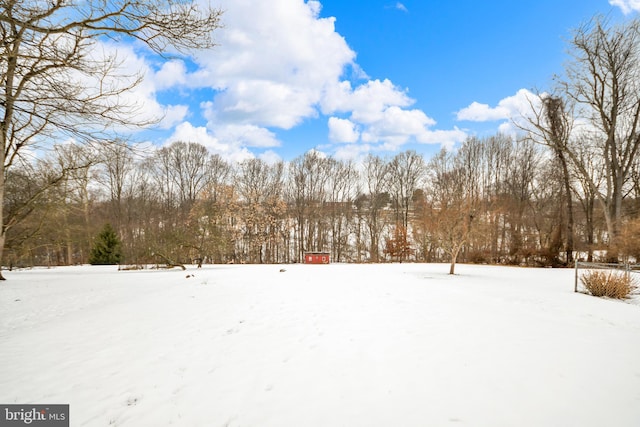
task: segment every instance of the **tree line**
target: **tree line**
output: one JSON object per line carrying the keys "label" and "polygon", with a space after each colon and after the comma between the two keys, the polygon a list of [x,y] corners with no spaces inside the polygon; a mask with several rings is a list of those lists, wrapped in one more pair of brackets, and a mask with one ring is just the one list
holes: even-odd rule
{"label": "tree line", "polygon": [[[56,147],[52,155],[10,176],[5,209],[9,219],[15,218],[15,224],[7,233],[6,265],[64,265],[88,262],[94,237],[109,222],[120,237],[124,264],[212,262],[217,263],[283,263],[302,262],[305,251],[326,251],[337,262],[379,262],[392,261],[449,262],[453,261],[556,266],[569,264],[576,250],[590,258],[612,248],[605,205],[579,180],[575,170],[570,175],[571,204],[567,204],[564,170],[552,150],[528,137],[515,138],[500,134],[482,138],[471,137],[455,150],[443,150],[428,160],[414,151],[406,151],[389,158],[369,154],[362,162],[341,161],[312,150],[289,162],[268,163],[258,158],[231,164],[196,142],[179,142],[141,154],[125,144],[84,145],[67,144]],[[636,158],[633,177],[624,186],[621,232],[615,251],[621,256],[639,256],[640,162]],[[570,210],[573,226],[568,228]]]}

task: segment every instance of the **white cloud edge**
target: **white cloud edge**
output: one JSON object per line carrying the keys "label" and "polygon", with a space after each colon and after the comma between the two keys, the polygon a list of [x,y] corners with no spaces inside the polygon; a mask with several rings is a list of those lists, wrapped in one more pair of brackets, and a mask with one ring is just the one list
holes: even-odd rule
{"label": "white cloud edge", "polygon": [[396,2],[395,7],[396,9],[401,11],[407,13],[409,12],[407,7],[401,2]]}
{"label": "white cloud edge", "polygon": [[627,15],[633,12],[640,12],[640,0],[609,0],[609,4],[615,7],[619,7],[623,14]]}
{"label": "white cloud edge", "polygon": [[482,122],[508,120],[522,115],[531,110],[531,106],[536,103],[539,98],[536,94],[526,89],[520,89],[513,95],[501,99],[495,107],[491,107],[487,104],[483,104],[475,101],[468,106],[458,111],[456,115],[458,121],[465,121]]}

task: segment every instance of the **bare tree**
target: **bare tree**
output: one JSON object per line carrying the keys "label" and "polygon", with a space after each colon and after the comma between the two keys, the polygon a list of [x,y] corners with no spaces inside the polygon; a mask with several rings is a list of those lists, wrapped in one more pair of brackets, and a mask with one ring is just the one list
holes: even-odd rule
{"label": "bare tree", "polygon": [[508,239],[506,238],[507,208],[509,204],[507,188],[509,167],[513,148],[513,140],[505,135],[500,134],[488,138],[485,143],[485,151],[486,171],[484,175],[483,186],[484,197],[487,214],[487,235],[490,240],[488,244],[488,251],[493,262],[500,262],[507,251]]}
{"label": "bare tree", "polygon": [[289,163],[288,188],[288,200],[296,222],[295,229],[295,257],[298,262],[302,261],[305,251],[313,251],[326,250],[328,243],[326,225],[324,221],[323,212],[327,196],[326,191],[328,176],[328,159],[313,149]]}
{"label": "bare tree", "polygon": [[6,260],[10,268],[17,263],[23,264],[27,258],[29,265],[48,264],[51,257],[38,258],[39,254],[45,252],[49,254],[50,244],[55,242],[60,246],[65,238],[59,233],[63,226],[59,217],[60,207],[64,205],[64,198],[61,191],[57,188],[63,177],[58,176],[57,164],[49,159],[34,163],[29,163],[20,168],[13,168],[8,171],[6,190],[4,203],[6,243]]}
{"label": "bare tree", "polygon": [[235,260],[235,252],[236,234],[233,228],[236,223],[237,214],[241,208],[235,191],[230,183],[233,175],[231,165],[216,154],[211,156],[207,163],[208,183],[201,196],[196,201],[189,214],[189,221],[191,230],[192,246],[196,252],[195,256],[203,262],[221,262]]}
{"label": "bare tree", "polygon": [[396,222],[401,224],[406,230],[409,225],[409,213],[414,192],[420,187],[421,180],[425,173],[425,169],[424,158],[414,151],[410,150],[398,154],[388,163],[389,173],[389,186],[394,205],[396,212]]}
{"label": "bare tree", "polygon": [[[55,145],[54,155],[59,173],[63,177],[59,185],[62,189],[65,204],[60,208],[64,213],[64,227],[66,242],[67,264],[86,262],[88,258],[93,232],[90,219],[90,211],[92,199],[90,195],[90,187],[95,178],[94,165],[98,162],[98,158],[90,147],[76,144]],[[76,234],[72,239],[72,232],[75,227]],[[73,253],[75,245],[78,254]],[[70,217],[78,217],[73,222]]]}
{"label": "bare tree", "polygon": [[573,264],[574,236],[574,223],[572,177],[570,166],[569,150],[576,150],[570,146],[573,123],[572,111],[567,108],[564,100],[558,96],[547,94],[540,95],[541,107],[537,109],[532,100],[530,104],[533,117],[529,118],[527,128],[535,141],[545,145],[551,149],[562,172],[566,217],[565,259],[568,264]]}
{"label": "bare tree", "polygon": [[389,181],[389,172],[387,163],[381,158],[377,156],[369,155],[364,162],[364,170],[363,174],[364,186],[367,192],[368,202],[367,228],[368,228],[370,243],[369,248],[370,258],[372,262],[379,262],[380,240],[385,224],[383,210],[387,205],[389,201],[388,187]]}
{"label": "bare tree", "polygon": [[[100,146],[102,169],[101,181],[106,188],[108,193],[110,203],[111,213],[113,220],[109,223],[114,224],[117,232],[122,233],[124,224],[123,211],[125,210],[124,201],[130,175],[134,172],[135,166],[135,160],[133,152],[125,143],[106,143]],[[126,228],[129,229],[131,224],[126,223]]]}
{"label": "bare tree", "polygon": [[565,264],[560,258],[564,244],[566,248],[566,242],[563,238],[563,232],[566,228],[566,211],[564,177],[556,157],[543,157],[535,166],[534,184],[530,186],[529,199],[526,203],[526,211],[522,218],[521,238],[519,252],[513,255],[520,255],[521,260],[529,264],[533,263],[555,267]]}
{"label": "bare tree", "polygon": [[606,175],[605,166],[599,154],[599,149],[591,138],[586,135],[576,137],[576,158],[581,168],[572,167],[575,183],[575,192],[583,217],[582,222],[583,228],[582,232],[583,238],[583,242],[586,247],[587,255],[587,261],[593,261],[593,255],[596,244],[602,242],[596,240],[597,229],[601,228],[597,220],[597,215],[596,206],[605,206],[600,202],[599,191],[606,180]]}
{"label": "bare tree", "polygon": [[357,180],[357,174],[353,163],[349,162],[342,162],[331,158],[328,165],[329,169],[328,179],[327,198],[328,205],[326,211],[330,225],[331,231],[331,243],[332,259],[341,262],[349,247],[349,228],[348,226],[352,219],[352,204],[354,197]]}
{"label": "bare tree", "polygon": [[636,19],[619,26],[612,26],[603,18],[597,17],[576,30],[570,44],[572,59],[566,68],[567,79],[562,83],[567,97],[576,104],[576,113],[588,121],[595,131],[591,133],[606,171],[606,184],[604,189],[598,186],[578,157],[578,153],[571,150],[567,152],[577,169],[588,181],[593,191],[604,206],[612,258],[616,259],[615,244],[619,234],[623,211],[623,200],[625,196],[625,188],[640,148],[640,22]]}
{"label": "bare tree", "polygon": [[158,149],[150,160],[151,170],[156,189],[161,201],[161,226],[158,230],[163,237],[157,250],[174,260],[188,261],[188,252],[192,252],[194,237],[192,223],[198,219],[191,216],[194,204],[209,186],[211,176],[208,159],[208,152],[205,147],[197,143],[175,142],[168,146]]}
{"label": "bare tree", "polygon": [[473,185],[469,180],[471,176],[464,166],[464,156],[456,156],[443,150],[429,162],[430,181],[431,221],[432,225],[431,231],[440,248],[449,255],[450,265],[449,274],[454,275],[458,256],[464,245],[468,243],[473,221],[476,214],[476,209],[477,200],[472,189]]}
{"label": "bare tree", "polygon": [[[389,187],[395,213],[395,225],[394,238],[404,238],[408,240],[400,243],[396,242],[396,246],[409,246],[408,241],[410,231],[409,226],[409,216],[415,191],[420,187],[422,179],[425,173],[425,167],[424,158],[414,151],[410,150],[398,154],[388,163],[389,177]],[[412,251],[404,250],[400,252],[402,257],[408,255]]]}
{"label": "bare tree", "polygon": [[9,177],[7,181],[5,201],[5,232],[7,236],[7,247],[15,251],[16,247],[25,245],[33,247],[35,241],[39,239],[52,251],[47,257],[47,263],[66,264],[81,262],[88,251],[90,236],[90,221],[89,217],[90,195],[89,188],[93,179],[91,168],[94,162],[93,157],[86,147],[73,144],[55,145],[50,155],[33,162],[20,162],[21,167],[8,170]]}
{"label": "bare tree", "polygon": [[240,217],[243,223],[243,237],[246,242],[249,261],[262,263],[266,261],[273,262],[274,240],[280,231],[280,222],[285,211],[285,207],[282,199],[283,187],[283,174],[284,170],[282,162],[271,165],[259,159],[250,159],[240,163],[234,182],[242,203],[241,213]]}
{"label": "bare tree", "polygon": [[[3,41],[0,48],[0,210],[3,202],[7,171],[16,161],[25,147],[56,137],[69,137],[79,140],[99,140],[113,138],[113,127],[145,124],[135,104],[127,101],[123,94],[141,82],[141,75],[127,75],[119,69],[120,61],[117,55],[99,55],[98,43],[105,38],[131,39],[141,42],[157,53],[170,51],[186,53],[193,49],[208,48],[214,45],[211,35],[212,31],[220,27],[221,10],[211,8],[203,8],[194,2],[177,0],[84,0],[21,1],[7,0],[1,2],[0,17],[0,35]],[[4,247],[6,234],[3,219],[0,234],[0,252]]]}
{"label": "bare tree", "polygon": [[506,166],[507,172],[505,186],[508,198],[506,209],[507,213],[507,222],[509,241],[509,262],[518,263],[527,258],[534,248],[534,243],[528,234],[528,230],[530,226],[532,213],[530,209],[530,203],[532,199],[532,192],[535,185],[536,172],[539,165],[539,156],[534,143],[530,139],[516,140],[510,153],[509,162]]}
{"label": "bare tree", "polygon": [[218,154],[210,155],[207,165],[207,171],[209,175],[207,191],[208,198],[212,199],[216,203],[221,196],[219,193],[221,189],[225,187],[229,183],[232,173],[231,165]]}
{"label": "bare tree", "polygon": [[209,154],[207,149],[203,145],[193,142],[174,142],[168,148],[170,152],[171,164],[171,178],[174,182],[177,190],[177,195],[180,205],[184,208],[189,209],[203,189],[206,187],[208,178],[207,161]]}

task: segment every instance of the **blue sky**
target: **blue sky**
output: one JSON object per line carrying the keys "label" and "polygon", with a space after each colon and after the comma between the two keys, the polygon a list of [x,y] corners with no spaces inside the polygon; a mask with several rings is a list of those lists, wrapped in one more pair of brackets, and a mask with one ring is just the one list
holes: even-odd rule
{"label": "blue sky", "polygon": [[639,0],[537,0],[533,2],[500,1],[443,1],[405,0],[401,2],[378,0],[356,1],[334,0],[309,1],[297,0],[221,0],[216,4],[224,9],[224,27],[214,35],[219,46],[188,59],[160,60],[133,46],[117,46],[128,57],[125,66],[142,68],[146,75],[144,84],[132,95],[145,102],[145,111],[154,114],[165,112],[165,119],[156,127],[135,136],[161,146],[175,140],[198,141],[227,159],[240,160],[253,156],[271,160],[289,160],[314,148],[338,158],[354,159],[369,153],[391,155],[410,148],[429,155],[444,146],[451,147],[472,135],[509,131],[509,120],[524,108],[532,91],[549,89],[554,74],[562,73],[570,31],[596,14],[604,14],[616,21],[633,18],[640,9]]}

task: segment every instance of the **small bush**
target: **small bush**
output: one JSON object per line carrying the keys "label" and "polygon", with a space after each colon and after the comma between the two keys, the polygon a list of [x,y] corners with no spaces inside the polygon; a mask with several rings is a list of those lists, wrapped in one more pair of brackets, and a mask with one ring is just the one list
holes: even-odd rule
{"label": "small bush", "polygon": [[629,274],[621,272],[592,270],[585,273],[581,276],[581,281],[590,294],[597,297],[607,297],[619,299],[626,299],[637,287],[636,280]]}

